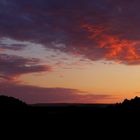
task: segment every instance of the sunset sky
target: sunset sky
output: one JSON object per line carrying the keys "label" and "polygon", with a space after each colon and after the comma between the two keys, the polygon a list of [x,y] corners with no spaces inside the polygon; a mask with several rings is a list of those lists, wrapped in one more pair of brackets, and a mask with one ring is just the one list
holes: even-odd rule
{"label": "sunset sky", "polygon": [[130,98],[140,95],[140,0],[56,0],[0,0],[0,95],[6,95],[18,98],[28,103],[113,103],[120,102],[125,98]]}

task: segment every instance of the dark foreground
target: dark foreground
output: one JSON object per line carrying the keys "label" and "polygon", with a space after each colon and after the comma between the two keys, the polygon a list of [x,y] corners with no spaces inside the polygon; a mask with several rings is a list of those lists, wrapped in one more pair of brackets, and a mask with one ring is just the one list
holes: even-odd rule
{"label": "dark foreground", "polygon": [[140,116],[140,98],[138,97],[133,98],[135,99],[129,100],[123,100],[125,101],[119,104],[108,105],[102,104],[44,104],[28,105],[25,103],[17,99],[11,97],[1,96],[0,97],[0,107],[1,117],[4,116],[9,116],[10,114],[10,117],[15,116],[22,116],[30,118],[30,116],[34,118],[39,117],[37,118],[41,118],[45,120],[49,120],[54,119],[52,120],[63,119],[73,119],[88,118],[88,120],[97,120],[104,121],[104,119],[115,118],[119,119],[120,118],[128,118],[132,116],[136,116],[134,117],[136,118]]}
{"label": "dark foreground", "polygon": [[[12,127],[16,125],[16,129],[20,130],[25,127],[24,131],[27,130],[34,130],[34,135],[38,134],[39,131],[44,132],[46,137],[49,135],[50,131],[54,133],[59,131],[64,137],[63,133],[69,133],[69,135],[73,135],[73,132],[77,134],[80,129],[80,136],[87,132],[95,135],[99,133],[98,137],[102,137],[101,133],[106,132],[109,136],[111,132],[116,133],[115,137],[122,132],[127,131],[127,135],[129,131],[135,130],[140,124],[140,98],[137,97],[131,100],[125,100],[123,103],[111,105],[102,105],[92,104],[88,105],[78,104],[52,104],[54,105],[48,104],[28,105],[23,102],[13,98],[2,96],[0,98],[0,122],[1,126],[6,126],[6,133],[8,128],[10,131],[14,128]],[[55,137],[55,135],[51,135],[51,137]],[[137,130],[139,131],[139,127]]]}

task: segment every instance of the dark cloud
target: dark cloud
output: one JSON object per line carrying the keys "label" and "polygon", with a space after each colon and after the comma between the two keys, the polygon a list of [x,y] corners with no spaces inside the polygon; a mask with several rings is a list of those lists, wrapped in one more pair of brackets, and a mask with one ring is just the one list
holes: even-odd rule
{"label": "dark cloud", "polygon": [[45,65],[40,65],[39,62],[41,62],[37,59],[31,58],[33,59],[29,59],[17,56],[2,54],[0,56],[0,77],[6,79],[13,80],[21,75],[25,74],[41,72],[49,71],[52,69],[49,66]]}
{"label": "dark cloud", "polygon": [[[113,101],[111,100],[116,98],[109,95],[94,95],[92,94],[86,95],[86,92],[84,96],[84,92],[77,90],[73,89],[61,88],[45,88],[33,86],[25,85],[19,85],[15,83],[0,83],[0,94],[3,95],[12,96],[20,99],[28,103],[93,103],[102,102],[106,102]],[[80,94],[81,92],[82,94],[82,95]]]}
{"label": "dark cloud", "polygon": [[0,3],[0,37],[5,37],[14,39],[22,41],[28,41],[36,43],[40,43],[46,46],[54,49],[58,49],[65,52],[75,54],[82,55],[87,58],[93,60],[98,60],[102,59],[107,60],[112,60],[120,63],[132,65],[133,64],[140,64],[140,53],[139,49],[140,45],[140,30],[139,26],[140,24],[139,7],[140,1],[136,0],[131,1],[129,0],[112,0],[114,1],[108,0],[70,0],[20,0],[1,0]]}

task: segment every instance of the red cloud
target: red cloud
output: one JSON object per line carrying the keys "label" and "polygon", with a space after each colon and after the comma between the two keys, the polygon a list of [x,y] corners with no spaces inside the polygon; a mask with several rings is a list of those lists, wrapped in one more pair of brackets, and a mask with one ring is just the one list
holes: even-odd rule
{"label": "red cloud", "polygon": [[89,39],[95,41],[97,47],[103,49],[104,51],[103,58],[107,60],[111,60],[120,61],[120,63],[133,64],[139,64],[140,62],[140,55],[137,49],[138,45],[140,45],[140,41],[138,40],[132,40],[121,38],[121,35],[113,35],[109,34],[109,28],[107,28],[100,26],[88,24],[84,24],[80,26],[85,30],[85,31],[89,33],[88,36]]}

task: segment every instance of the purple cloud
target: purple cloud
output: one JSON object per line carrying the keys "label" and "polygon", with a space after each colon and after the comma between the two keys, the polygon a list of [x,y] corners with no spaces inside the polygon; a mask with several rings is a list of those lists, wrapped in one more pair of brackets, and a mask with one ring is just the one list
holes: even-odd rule
{"label": "purple cloud", "polygon": [[25,58],[17,56],[2,54],[0,56],[0,77],[2,78],[9,79],[13,80],[21,75],[32,73],[43,72],[52,70],[51,69],[51,67],[46,65],[40,65],[39,62],[41,62],[37,59],[32,58],[32,59]]}
{"label": "purple cloud", "polygon": [[20,99],[28,103],[89,103],[106,102],[112,102],[113,98],[114,99],[116,98],[109,95],[101,95],[89,94],[87,95],[85,91],[85,94],[81,91],[75,89],[61,88],[46,88],[33,86],[25,85],[19,85],[15,83],[0,83],[0,93],[1,95],[12,96]]}

